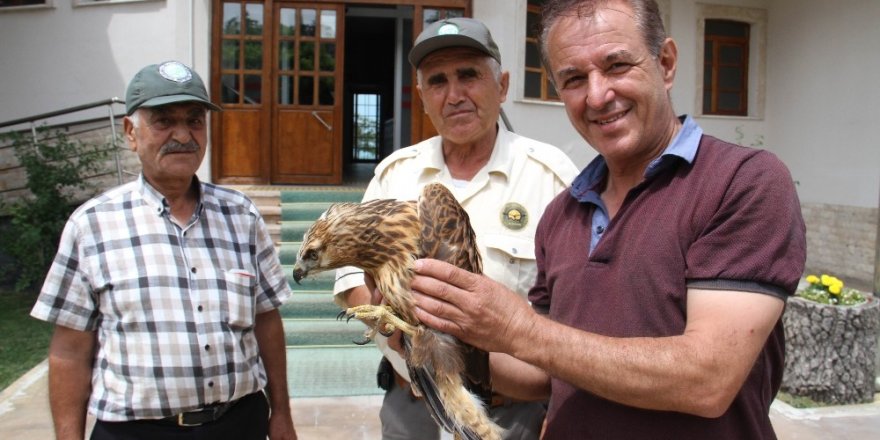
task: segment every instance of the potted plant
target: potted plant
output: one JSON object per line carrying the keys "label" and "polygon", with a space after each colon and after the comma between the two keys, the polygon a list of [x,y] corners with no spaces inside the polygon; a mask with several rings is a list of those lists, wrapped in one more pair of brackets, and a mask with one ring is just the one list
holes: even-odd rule
{"label": "potted plant", "polygon": [[786,357],[782,391],[795,396],[806,397],[817,402],[827,404],[847,404],[872,402],[874,398],[875,370],[875,354],[877,347],[877,331],[880,326],[880,303],[874,296],[845,286],[842,280],[830,275],[824,274],[820,276],[808,275],[794,296],[788,300],[783,318],[786,335]]}

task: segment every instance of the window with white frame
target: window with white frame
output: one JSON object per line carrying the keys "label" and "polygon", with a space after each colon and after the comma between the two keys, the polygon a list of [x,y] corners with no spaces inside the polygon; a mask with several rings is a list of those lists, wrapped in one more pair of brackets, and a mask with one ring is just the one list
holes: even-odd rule
{"label": "window with white frame", "polygon": [[763,117],[765,94],[766,36],[767,10],[741,7],[697,4],[697,92],[696,115],[708,116],[746,117],[759,119]]}
{"label": "window with white frame", "polygon": [[27,9],[39,7],[45,7],[52,6],[52,0],[0,0],[0,9]]}
{"label": "window with white frame", "polygon": [[[527,0],[525,39],[524,71],[523,78],[523,98],[545,101],[560,101],[555,88],[541,60],[539,41],[541,10],[546,0]],[[657,0],[658,8],[662,19],[666,26],[667,34],[669,31],[668,26],[671,7],[670,0]]]}
{"label": "window with white frame", "polygon": [[541,10],[545,0],[528,0],[527,6],[526,23],[525,46],[524,87],[523,94],[524,98],[551,101],[558,101],[559,97],[541,61],[540,50],[538,39]]}
{"label": "window with white frame", "polygon": [[729,20],[707,19],[705,23],[704,42],[703,115],[725,115],[748,116],[748,56],[750,29],[750,23]]}
{"label": "window with white frame", "polygon": [[161,0],[74,0],[74,6],[90,6],[106,4],[119,3],[131,3],[140,2],[157,1]]}

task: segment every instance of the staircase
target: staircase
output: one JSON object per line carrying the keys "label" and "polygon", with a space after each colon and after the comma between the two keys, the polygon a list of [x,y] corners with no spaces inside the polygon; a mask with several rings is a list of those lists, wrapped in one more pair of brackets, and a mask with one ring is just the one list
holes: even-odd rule
{"label": "staircase", "polygon": [[292,397],[314,397],[372,395],[383,393],[376,385],[376,370],[382,355],[372,343],[364,346],[355,345],[351,342],[361,338],[366,327],[356,319],[349,322],[335,319],[341,309],[333,302],[332,293],[335,275],[332,271],[308,276],[298,286],[290,277],[303,235],[315,220],[334,202],[359,202],[363,196],[363,188],[326,189],[311,187],[301,189],[267,190],[244,190],[258,207],[278,248],[280,259],[294,295],[281,309],[286,341],[289,391]]}

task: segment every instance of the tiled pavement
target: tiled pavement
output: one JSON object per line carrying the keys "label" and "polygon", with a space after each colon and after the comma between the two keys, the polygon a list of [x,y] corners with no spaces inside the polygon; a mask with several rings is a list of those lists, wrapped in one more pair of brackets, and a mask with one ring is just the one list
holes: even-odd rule
{"label": "tiled pavement", "polygon": [[[292,400],[294,419],[300,440],[371,440],[380,438],[378,414],[381,403],[381,395],[346,397],[298,398]],[[780,440],[880,440],[880,400],[876,398],[873,404],[844,406],[813,409],[795,409],[777,400],[771,408],[771,418]],[[50,411],[49,412],[45,361],[0,393],[0,438],[7,440],[28,440],[53,439]]]}

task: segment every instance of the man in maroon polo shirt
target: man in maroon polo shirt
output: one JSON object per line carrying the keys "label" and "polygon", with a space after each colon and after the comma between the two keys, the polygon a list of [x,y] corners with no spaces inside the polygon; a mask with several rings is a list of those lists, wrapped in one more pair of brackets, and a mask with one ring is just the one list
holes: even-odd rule
{"label": "man in maroon polo shirt", "polygon": [[666,36],[654,0],[549,0],[544,7],[541,38],[544,60],[574,127],[600,155],[547,207],[535,237],[539,278],[530,293],[532,308],[508,299],[512,293],[492,281],[428,259],[416,263],[419,275],[413,283],[423,322],[493,353],[493,383],[498,390],[519,399],[551,397],[544,439],[775,439],[768,413],[783,372],[784,336],[780,319],[786,298],[794,292],[806,259],[805,229],[792,179],[786,167],[769,152],[736,146],[704,134],[691,117],[676,117],[669,96],[677,65],[677,44]]}

